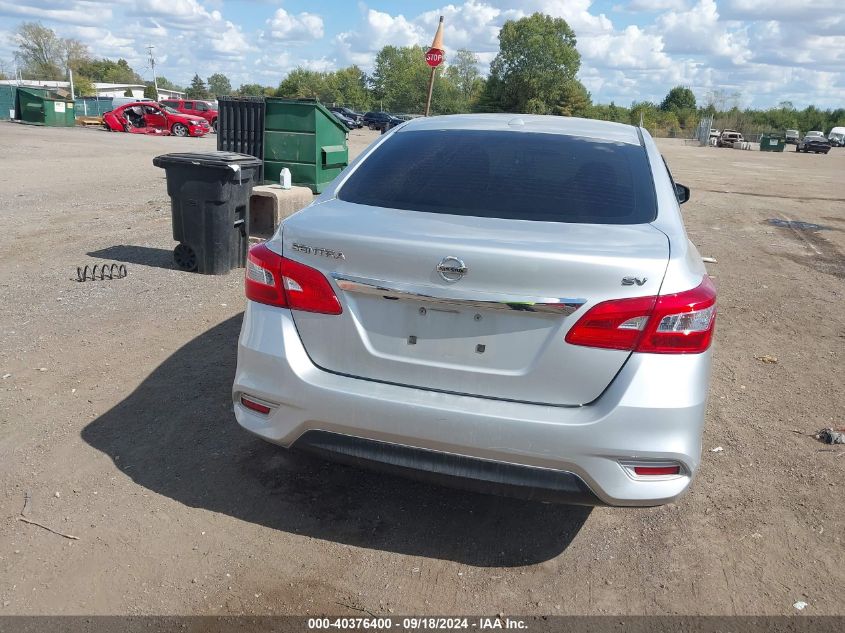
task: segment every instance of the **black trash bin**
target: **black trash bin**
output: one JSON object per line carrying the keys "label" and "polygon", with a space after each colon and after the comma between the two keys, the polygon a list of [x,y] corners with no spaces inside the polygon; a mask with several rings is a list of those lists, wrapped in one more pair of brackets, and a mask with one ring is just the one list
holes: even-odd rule
{"label": "black trash bin", "polygon": [[228,273],[231,269],[244,267],[249,237],[249,203],[252,187],[256,184],[263,161],[252,156],[224,151],[214,151],[203,153],[172,153],[153,158],[153,165],[166,169],[168,195],[171,199],[173,235],[178,244],[174,250],[174,261],[180,269],[215,275]]}

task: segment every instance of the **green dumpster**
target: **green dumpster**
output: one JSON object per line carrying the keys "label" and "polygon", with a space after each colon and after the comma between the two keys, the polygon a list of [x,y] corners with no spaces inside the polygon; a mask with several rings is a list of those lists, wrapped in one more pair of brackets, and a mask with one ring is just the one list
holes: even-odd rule
{"label": "green dumpster", "polygon": [[768,133],[762,135],[760,141],[760,151],[783,152],[785,147],[785,137],[776,133]]}
{"label": "green dumpster", "polygon": [[16,87],[11,85],[0,85],[0,120],[15,119],[15,107]]}
{"label": "green dumpster", "polygon": [[16,93],[16,109],[19,119],[26,123],[39,125],[69,127],[75,125],[75,113],[73,100],[42,88],[30,88],[18,87]]}
{"label": "green dumpster", "polygon": [[344,126],[321,104],[314,100],[301,100],[277,98],[267,98],[265,104],[264,139],[264,180],[278,182],[281,169],[286,167],[291,171],[292,184],[310,187],[315,193],[320,193],[348,164],[347,132]]}

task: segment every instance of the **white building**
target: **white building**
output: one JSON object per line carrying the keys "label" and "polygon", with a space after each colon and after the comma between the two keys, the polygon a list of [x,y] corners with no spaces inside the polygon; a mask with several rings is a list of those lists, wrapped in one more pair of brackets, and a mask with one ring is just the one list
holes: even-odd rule
{"label": "white building", "polygon": [[159,100],[168,99],[186,99],[186,92],[160,88],[158,90]]}
{"label": "white building", "polygon": [[145,86],[136,84],[123,84],[101,83],[93,83],[97,97],[131,97],[136,99],[140,99],[144,97],[144,92]]}

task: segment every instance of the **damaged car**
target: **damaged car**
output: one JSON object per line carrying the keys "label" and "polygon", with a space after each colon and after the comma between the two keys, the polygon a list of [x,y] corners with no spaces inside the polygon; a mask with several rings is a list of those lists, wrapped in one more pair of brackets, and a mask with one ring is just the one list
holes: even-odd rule
{"label": "damaged car", "polygon": [[108,131],[148,134],[158,134],[201,137],[209,133],[211,129],[209,122],[201,117],[186,115],[165,106],[150,102],[136,102],[127,104],[103,114],[103,125]]}

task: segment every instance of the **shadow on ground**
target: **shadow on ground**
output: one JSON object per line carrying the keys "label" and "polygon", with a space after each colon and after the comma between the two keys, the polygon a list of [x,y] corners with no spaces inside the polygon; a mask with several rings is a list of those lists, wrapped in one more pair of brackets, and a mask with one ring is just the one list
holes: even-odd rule
{"label": "shadow on ground", "polygon": [[170,269],[175,269],[172,250],[151,247],[130,245],[117,245],[87,253],[88,256],[121,262]]}
{"label": "shadow on ground", "polygon": [[153,371],[133,393],[82,431],[84,441],[106,454],[138,484],[180,502],[275,529],[361,547],[448,560],[479,566],[518,566],[546,561],[563,552],[589,516],[590,508],[546,504],[468,493],[330,463],[302,454],[288,452],[249,435],[234,420],[230,396],[241,315],[216,326],[188,343]]}

